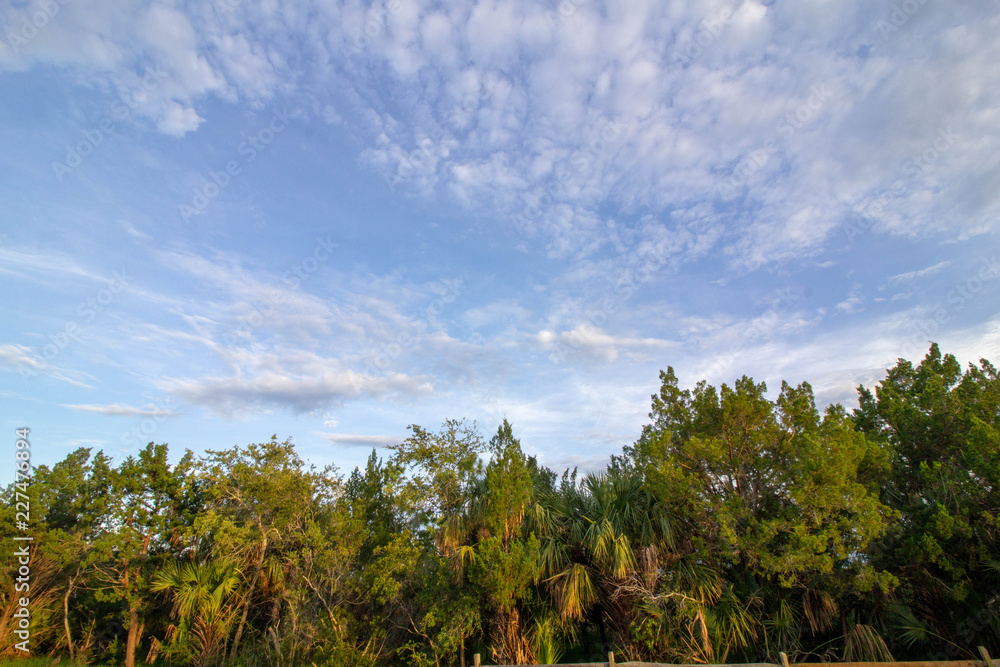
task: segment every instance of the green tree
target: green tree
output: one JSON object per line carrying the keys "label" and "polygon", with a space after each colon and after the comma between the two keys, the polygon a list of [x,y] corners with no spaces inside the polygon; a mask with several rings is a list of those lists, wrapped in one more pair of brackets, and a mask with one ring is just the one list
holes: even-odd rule
{"label": "green tree", "polygon": [[197,466],[205,507],[195,520],[192,537],[195,544],[203,543],[212,559],[233,563],[240,574],[239,598],[241,602],[229,651],[231,656],[238,653],[248,627],[252,627],[260,637],[271,636],[270,647],[285,660],[304,647],[292,635],[284,642],[278,638],[279,630],[291,630],[282,622],[282,611],[291,611],[297,597],[293,593],[296,582],[290,578],[293,562],[314,530],[321,497],[329,491],[330,479],[305,465],[290,440],[280,441],[273,436],[269,441],[223,450],[210,450]]}
{"label": "green tree", "polygon": [[869,438],[882,442],[891,453],[891,471],[882,493],[883,501],[900,512],[902,517],[872,549],[873,563],[897,573],[903,583],[892,605],[877,611],[894,633],[903,638],[903,649],[913,645],[922,656],[933,646],[945,657],[957,657],[978,644],[1000,653],[1000,492],[1000,378],[995,367],[984,359],[964,370],[953,355],[943,355],[935,343],[918,366],[901,358],[872,392],[859,386],[860,404],[854,419]]}
{"label": "green tree", "polygon": [[693,658],[726,660],[733,651],[747,657],[772,654],[790,641],[794,645],[802,630],[787,628],[790,613],[797,627],[810,618],[813,636],[832,629],[840,609],[829,601],[860,596],[875,589],[887,592],[894,582],[892,575],[874,568],[865,557],[869,544],[883,533],[894,513],[874,493],[873,471],[885,466],[884,450],[856,431],[840,406],[831,406],[820,419],[809,384],[784,385],[775,402],[766,398],[766,386],[745,377],[718,390],[701,381],[693,391],[680,390],[672,368],[661,374],[662,388],[653,398],[650,423],[619,465],[634,465],[671,516],[682,517],[684,539],[665,580],[676,585],[674,600],[693,615],[686,644]]}
{"label": "green tree", "polygon": [[111,462],[101,451],[91,458],[91,448],[79,448],[50,469],[42,465],[35,471],[34,486],[38,491],[35,500],[35,511],[43,517],[39,527],[45,532],[39,536],[39,552],[56,564],[60,571],[63,639],[71,659],[76,659],[72,619],[70,611],[71,603],[75,602],[81,585],[85,586],[93,571],[95,538],[101,534],[110,519],[108,513],[112,474]]}
{"label": "green tree", "polygon": [[145,614],[150,596],[149,584],[153,572],[172,551],[171,541],[183,529],[191,480],[189,476],[194,457],[188,452],[174,467],[168,463],[168,445],[150,443],[136,456],[130,456],[110,472],[110,491],[107,497],[107,519],[94,539],[95,564],[101,576],[101,599],[123,604],[126,635],[124,662],[127,667],[133,667],[146,624]]}
{"label": "green tree", "polygon": [[394,452],[393,463],[407,474],[405,489],[417,526],[426,528],[430,535],[438,535],[439,523],[459,515],[469,500],[469,492],[482,472],[480,454],[484,452],[485,446],[475,424],[454,420],[446,420],[438,433],[432,433],[417,425],[409,425],[410,435],[404,442],[389,447]]}
{"label": "green tree", "polygon": [[424,546],[423,563],[424,580],[408,611],[409,627],[421,639],[408,642],[405,649],[412,664],[450,664],[457,656],[459,665],[465,665],[465,640],[481,627],[479,604],[475,594],[469,590],[462,575],[462,546],[457,538],[462,533],[483,474],[480,456],[486,448],[475,424],[457,420],[446,420],[437,433],[428,431],[417,425],[410,425],[411,436],[393,448],[392,464],[406,475],[400,496],[415,530],[419,531]]}
{"label": "green tree", "polygon": [[474,492],[465,534],[473,538],[474,551],[468,551],[474,566],[470,573],[471,580],[486,599],[492,621],[489,627],[494,660],[508,664],[531,664],[534,658],[529,623],[525,617],[533,600],[533,587],[540,575],[539,560],[541,544],[534,534],[525,534],[524,518],[532,504],[535,485],[532,476],[532,463],[524,453],[510,423],[505,420],[491,439],[488,447],[491,457],[478,489]]}
{"label": "green tree", "polygon": [[427,539],[422,540],[411,530],[417,522],[410,501],[413,497],[406,489],[403,466],[393,458],[384,463],[373,450],[364,470],[354,469],[345,486],[344,501],[347,516],[360,527],[363,537],[357,551],[351,582],[350,628],[346,633],[352,637],[357,652],[371,661],[385,660],[411,639],[407,630],[415,611],[407,607],[424,574],[420,556],[426,551]]}

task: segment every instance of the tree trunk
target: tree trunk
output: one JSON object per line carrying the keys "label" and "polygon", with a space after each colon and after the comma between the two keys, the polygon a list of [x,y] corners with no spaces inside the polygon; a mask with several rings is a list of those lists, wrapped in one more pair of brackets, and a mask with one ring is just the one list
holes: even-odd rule
{"label": "tree trunk", "polygon": [[63,601],[64,611],[64,630],[69,654],[71,662],[75,661],[74,651],[68,614],[68,602],[73,590],[76,578],[79,574],[79,569],[77,573],[70,577],[64,597]]}
{"label": "tree trunk", "polygon": [[262,527],[259,515],[257,518],[257,527],[261,534],[261,544],[259,550],[259,554],[256,560],[254,576],[249,590],[246,597],[244,606],[240,621],[229,653],[229,657],[236,655],[242,634],[245,627],[253,594],[260,576],[262,566],[268,544],[268,538]]}
{"label": "tree trunk", "polygon": [[[129,618],[129,626],[127,642],[125,667],[134,667],[136,649],[141,640],[144,623],[140,623],[139,615],[140,607],[140,601],[130,601]],[[135,573],[136,590],[132,593],[136,595],[140,593],[138,589],[141,579],[141,567],[147,556],[153,530],[148,530],[144,536],[141,550],[138,559],[140,564]],[[126,578],[126,589],[128,582],[128,578]]]}
{"label": "tree trunk", "polygon": [[242,634],[245,627],[253,593],[256,587],[260,573],[259,567],[254,575],[244,603],[240,621],[237,628],[229,654],[230,659],[236,655]]}
{"label": "tree trunk", "polygon": [[144,625],[139,622],[139,606],[137,602],[130,605],[129,626],[126,650],[125,667],[134,667],[135,663],[135,655],[137,647],[140,641]]}

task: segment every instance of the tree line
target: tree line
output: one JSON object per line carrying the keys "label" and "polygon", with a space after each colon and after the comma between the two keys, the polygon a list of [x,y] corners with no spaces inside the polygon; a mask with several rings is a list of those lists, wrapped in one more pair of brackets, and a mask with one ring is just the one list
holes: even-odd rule
{"label": "tree line", "polygon": [[[599,473],[551,470],[526,453],[506,420],[486,440],[474,423],[449,419],[437,431],[410,425],[408,438],[349,474],[306,464],[288,439],[186,455],[171,465],[166,444],[153,444],[117,463],[101,452],[80,448],[56,464],[35,469],[31,485],[31,645],[33,654],[66,655],[81,663],[200,665],[456,666],[470,664],[472,652],[500,665],[600,660],[608,649],[625,660],[689,663],[778,662],[779,651],[796,660],[974,659],[977,644],[1000,655],[1000,376],[986,359],[965,368],[934,345],[918,365],[901,359],[872,391],[859,386],[858,408],[831,405],[820,413],[809,384],[782,385],[775,399],[748,376],[718,388],[704,382],[682,390],[672,368],[662,373],[643,432]],[[15,658],[16,558],[3,569],[0,651]],[[0,530],[7,539],[17,534],[13,501],[0,508]]]}

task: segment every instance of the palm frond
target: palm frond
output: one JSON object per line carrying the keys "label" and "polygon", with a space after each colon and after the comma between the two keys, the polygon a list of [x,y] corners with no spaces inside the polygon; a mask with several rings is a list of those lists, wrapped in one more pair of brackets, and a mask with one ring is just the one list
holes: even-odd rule
{"label": "palm frond", "polygon": [[708,565],[693,558],[689,557],[679,560],[675,565],[671,576],[676,579],[675,589],[682,591],[703,604],[710,604],[715,602],[722,593],[722,581],[718,572]]}
{"label": "palm frond", "polygon": [[539,555],[539,577],[551,577],[562,571],[566,566],[569,561],[566,546],[561,540],[552,538],[546,538],[542,543]]}
{"label": "palm frond", "polygon": [[889,625],[895,632],[897,636],[908,648],[918,644],[923,644],[930,640],[932,635],[924,622],[920,620],[910,608],[900,604],[888,605],[887,612],[889,619]]}
{"label": "palm frond", "polygon": [[587,568],[583,564],[576,563],[571,565],[562,572],[548,580],[552,584],[554,596],[557,601],[561,617],[565,620],[582,618],[585,612],[597,600],[597,593]]}
{"label": "palm frond", "polygon": [[545,615],[536,619],[533,636],[535,657],[539,664],[556,664],[562,656],[563,650],[559,637],[558,619],[550,615]]}
{"label": "palm frond", "polygon": [[892,662],[894,659],[886,644],[877,631],[872,626],[861,624],[855,624],[845,637],[844,662]]}
{"label": "palm frond", "polygon": [[749,647],[757,639],[760,625],[755,614],[751,613],[750,609],[757,602],[757,598],[742,599],[735,593],[731,583],[724,590],[718,602],[710,611],[708,617],[711,622],[710,627],[716,639],[715,644],[721,651],[720,660],[724,662],[732,649],[743,649]]}
{"label": "palm frond", "polygon": [[837,604],[833,597],[825,591],[814,589],[809,589],[804,593],[802,603],[804,615],[809,624],[811,631],[814,636],[821,633],[826,632],[834,628],[839,612]]}

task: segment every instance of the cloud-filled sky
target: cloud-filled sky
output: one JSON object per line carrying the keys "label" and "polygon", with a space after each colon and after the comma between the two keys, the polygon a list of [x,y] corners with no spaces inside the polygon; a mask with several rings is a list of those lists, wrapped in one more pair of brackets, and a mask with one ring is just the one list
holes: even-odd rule
{"label": "cloud-filled sky", "polygon": [[933,340],[965,362],[1000,358],[1000,40],[1000,1],[724,0],[482,0],[478,2],[221,0],[208,3],[65,0],[0,1],[0,305],[0,397],[8,440],[19,426],[31,427],[34,462],[51,464],[82,445],[124,457],[151,440],[200,451],[291,435],[309,461],[352,469],[372,451],[403,439],[411,422],[433,429],[446,418],[474,418],[488,435],[506,416],[527,450],[552,467],[596,467],[639,435],[660,370],[672,365],[686,387],[704,378],[717,385],[747,374],[777,390],[782,380],[811,382],[821,403],[854,404],[857,384],[872,385],[898,358],[919,359]]}

